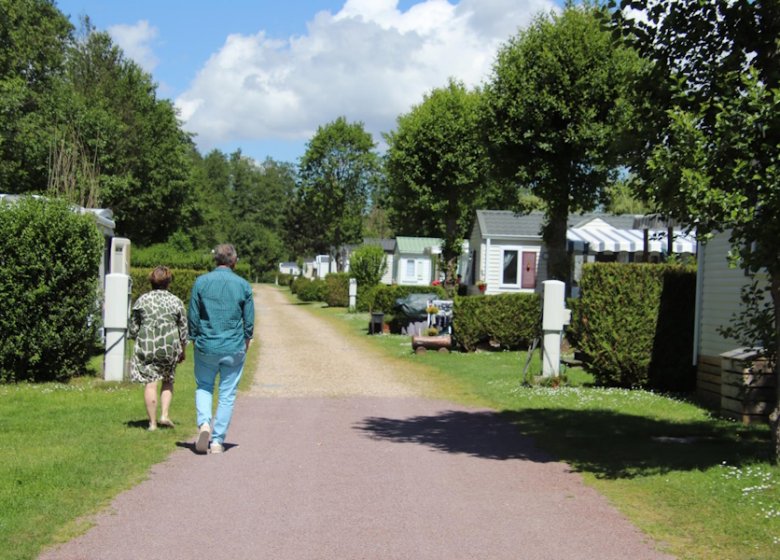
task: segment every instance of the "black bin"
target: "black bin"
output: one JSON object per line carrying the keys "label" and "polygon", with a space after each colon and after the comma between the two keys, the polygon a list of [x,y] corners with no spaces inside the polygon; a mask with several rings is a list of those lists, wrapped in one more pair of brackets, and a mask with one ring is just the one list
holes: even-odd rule
{"label": "black bin", "polygon": [[375,313],[371,313],[371,319],[369,325],[369,334],[382,334],[383,330],[384,318],[384,313],[380,312]]}

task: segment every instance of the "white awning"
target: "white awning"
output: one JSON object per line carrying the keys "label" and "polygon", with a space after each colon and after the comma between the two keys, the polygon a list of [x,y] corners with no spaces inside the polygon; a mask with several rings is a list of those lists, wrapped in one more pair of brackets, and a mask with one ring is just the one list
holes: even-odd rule
{"label": "white awning", "polygon": [[[584,252],[586,247],[589,253],[613,252],[624,252],[635,253],[644,251],[644,230],[638,229],[618,229],[602,222],[598,224],[588,224],[584,227],[578,228],[568,228],[567,233],[568,249],[577,252]],[[696,254],[696,241],[694,237],[679,230],[673,230],[673,252],[677,254],[689,253]],[[648,253],[666,253],[668,247],[666,230],[648,230]]]}

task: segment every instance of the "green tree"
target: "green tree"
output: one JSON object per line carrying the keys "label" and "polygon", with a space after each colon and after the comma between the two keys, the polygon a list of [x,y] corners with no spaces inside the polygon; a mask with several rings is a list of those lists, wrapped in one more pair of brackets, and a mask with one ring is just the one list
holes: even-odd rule
{"label": "green tree", "polygon": [[[485,171],[487,164],[485,148],[480,136],[479,117],[480,92],[467,90],[462,83],[451,80],[447,87],[435,89],[424,97],[423,102],[397,118],[397,129],[385,136],[388,146],[385,165],[387,196],[392,226],[400,234],[441,237],[445,240],[442,255],[445,262],[453,265],[461,252],[462,241],[470,232],[476,209],[506,202],[505,192],[488,181]],[[454,266],[448,266],[449,281],[454,270]]]}
{"label": "green tree", "polygon": [[[589,4],[575,7],[569,3],[561,14],[543,14],[499,50],[491,81],[486,85],[483,126],[495,172],[501,177],[526,189],[543,200],[547,209],[542,234],[549,251],[548,272],[551,278],[569,280],[570,264],[566,249],[567,220],[570,213],[592,210],[605,199],[605,188],[617,178],[623,149],[623,132],[631,121],[633,113],[628,98],[632,78],[639,66],[639,59],[634,51],[617,43],[601,24],[602,10]],[[516,204],[517,211],[527,210],[520,204]]]}
{"label": "green tree", "polygon": [[379,159],[375,151],[375,144],[370,134],[365,131],[362,123],[348,123],[345,117],[340,117],[334,121],[320,127],[308,144],[299,166],[299,178],[294,202],[288,220],[297,250],[312,251],[322,254],[334,253],[340,270],[343,266],[338,248],[347,243],[360,242],[362,235],[362,222],[368,210],[370,198],[379,178]]}
{"label": "green tree", "polygon": [[101,203],[112,208],[117,220],[118,232],[129,237],[136,243],[143,245],[164,241],[178,228],[182,209],[190,197],[189,173],[191,140],[182,130],[171,101],[156,98],[156,87],[150,76],[134,62],[126,58],[121,49],[113,44],[108,33],[95,31],[87,18],[83,23],[82,34],[69,52],[66,78],[73,100],[68,112],[62,118],[69,128],[76,129],[86,145],[99,173]]}
{"label": "green tree", "polygon": [[357,248],[350,256],[350,275],[356,279],[359,290],[364,290],[379,284],[386,268],[386,257],[383,248],[377,245],[368,244]]}
{"label": "green tree", "polygon": [[289,164],[275,162],[270,158],[259,164],[237,151],[230,156],[230,194],[232,221],[228,235],[244,259],[248,260],[256,276],[276,268],[277,263],[290,257],[283,241],[286,236],[284,229],[284,218],[294,187],[294,171]]}
{"label": "green tree", "polygon": [[[649,114],[661,116],[658,127],[643,132],[645,149],[637,152],[636,169],[654,203],[673,218],[696,227],[698,235],[703,238],[711,231],[729,231],[733,254],[748,273],[767,275],[769,313],[754,309],[774,324],[753,330],[773,335],[754,342],[762,344],[773,363],[778,377],[777,350],[780,346],[780,201],[780,11],[780,5],[774,0],[738,1],[725,0],[661,2],[625,1],[620,6],[643,12],[644,18],[627,18],[621,8],[613,13],[616,25],[653,64],[646,70],[643,106]],[[776,457],[780,460],[780,398],[772,416]],[[750,320],[736,324],[749,325]]]}
{"label": "green tree", "polygon": [[53,140],[53,124],[57,119],[57,112],[63,100],[61,81],[67,48],[72,39],[72,25],[50,0],[0,0],[0,191],[9,193],[44,192],[47,184],[49,151]]}

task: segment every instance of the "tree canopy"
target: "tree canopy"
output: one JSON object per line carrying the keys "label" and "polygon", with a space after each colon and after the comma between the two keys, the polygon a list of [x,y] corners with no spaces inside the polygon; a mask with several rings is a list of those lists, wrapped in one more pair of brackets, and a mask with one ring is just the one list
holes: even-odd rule
{"label": "tree canopy", "polygon": [[[622,141],[634,114],[628,99],[633,77],[640,65],[640,60],[634,51],[616,42],[602,24],[603,10],[588,5],[575,7],[569,4],[560,14],[542,14],[501,48],[494,66],[492,78],[486,87],[482,126],[495,172],[501,177],[529,190],[545,202],[546,218],[542,233],[550,252],[548,271],[551,278],[568,279],[570,268],[565,248],[567,220],[570,213],[592,210],[606,199],[607,186],[617,178],[625,145]],[[517,211],[526,211],[522,204],[516,204]]]}
{"label": "tree canopy", "polygon": [[365,131],[362,122],[349,123],[344,116],[319,128],[308,144],[299,166],[299,176],[294,203],[288,218],[288,223],[296,248],[302,253],[310,251],[327,255],[336,250],[335,258],[340,259],[337,249],[344,244],[359,242],[362,236],[362,225],[379,178],[380,163],[372,136]]}
{"label": "tree canopy", "polygon": [[476,209],[506,203],[506,192],[488,180],[486,152],[479,130],[479,108],[481,97],[480,91],[468,91],[462,83],[451,80],[446,87],[435,89],[425,96],[422,102],[407,113],[398,117],[396,129],[385,136],[388,146],[386,158],[387,197],[392,227],[401,234],[444,238],[443,258],[448,262],[460,256],[462,240],[469,235]]}
{"label": "tree canopy", "polygon": [[[637,151],[635,166],[646,191],[657,206],[676,219],[696,228],[699,237],[705,239],[709,231],[729,231],[734,256],[738,256],[741,266],[751,274],[767,273],[768,282],[771,329],[757,329],[774,335],[759,341],[776,364],[776,352],[780,342],[780,227],[780,89],[780,4],[773,0],[730,0],[655,2],[624,0],[614,14],[615,28],[629,38],[643,55],[653,62],[645,75],[645,111],[658,117],[659,127],[646,131],[642,150]],[[776,454],[780,457],[779,403],[772,416],[775,426]]]}

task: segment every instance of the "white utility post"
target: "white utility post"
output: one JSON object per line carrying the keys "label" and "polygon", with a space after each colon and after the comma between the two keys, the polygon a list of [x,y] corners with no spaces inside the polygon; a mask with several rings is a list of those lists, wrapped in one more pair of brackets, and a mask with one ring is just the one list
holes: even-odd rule
{"label": "white utility post", "polygon": [[356,308],[357,284],[356,278],[349,278],[349,311],[354,312]]}
{"label": "white utility post", "polygon": [[108,381],[123,381],[125,376],[125,361],[126,337],[130,307],[131,280],[129,275],[130,263],[130,240],[123,238],[113,238],[111,242],[110,263],[110,273],[105,276],[104,329],[105,338],[104,379]]}
{"label": "white utility post", "polygon": [[560,364],[560,357],[561,337],[564,326],[569,324],[571,319],[571,310],[565,308],[565,283],[555,280],[542,281],[543,287],[543,318],[542,322],[543,338],[542,358],[543,362],[543,377],[559,376]]}

